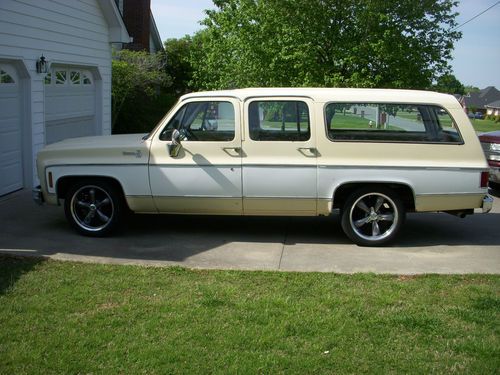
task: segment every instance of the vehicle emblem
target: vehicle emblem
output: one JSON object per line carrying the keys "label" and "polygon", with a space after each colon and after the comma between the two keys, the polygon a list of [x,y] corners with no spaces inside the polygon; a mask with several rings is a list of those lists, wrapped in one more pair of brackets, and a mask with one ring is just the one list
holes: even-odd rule
{"label": "vehicle emblem", "polygon": [[140,158],[142,157],[142,153],[141,150],[138,150],[134,151],[124,151],[121,153],[125,156],[135,156],[136,158]]}

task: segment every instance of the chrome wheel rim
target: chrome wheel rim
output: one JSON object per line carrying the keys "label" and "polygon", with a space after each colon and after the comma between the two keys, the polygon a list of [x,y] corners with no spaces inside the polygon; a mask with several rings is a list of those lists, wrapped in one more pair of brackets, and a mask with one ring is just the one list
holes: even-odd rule
{"label": "chrome wheel rim", "polygon": [[395,231],[399,218],[399,213],[396,205],[392,199],[385,194],[372,192],[364,195],[358,198],[351,207],[349,215],[350,223],[352,230],[360,237],[369,241],[377,241],[385,239],[391,235]]}
{"label": "chrome wheel rim", "polygon": [[110,224],[114,214],[114,207],[113,202],[109,194],[103,189],[97,186],[91,185],[87,185],[80,188],[73,194],[70,205],[71,210],[71,214],[76,224],[84,230],[95,232],[102,230]]}

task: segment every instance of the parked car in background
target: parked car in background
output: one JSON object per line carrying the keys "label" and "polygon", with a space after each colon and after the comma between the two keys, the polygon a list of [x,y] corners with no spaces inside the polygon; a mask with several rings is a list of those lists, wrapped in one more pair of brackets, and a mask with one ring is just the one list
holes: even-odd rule
{"label": "parked car in background", "polygon": [[474,112],[476,113],[469,112],[468,115],[469,118],[474,119],[484,119],[484,114],[480,112]]}
{"label": "parked car in background", "polygon": [[482,133],[479,137],[481,144],[490,168],[490,173],[489,182],[491,187],[495,189],[500,189],[500,131],[493,131],[495,132]]}
{"label": "parked car in background", "polygon": [[148,135],[121,135],[71,139],[46,146],[38,155],[37,166],[41,186],[34,190],[35,201],[59,204],[63,200],[67,219],[82,235],[103,236],[116,227],[125,208],[140,213],[235,215],[326,216],[339,209],[344,233],[355,243],[366,246],[384,245],[393,240],[403,224],[407,212],[445,212],[464,217],[478,208],[485,212],[491,211],[493,199],[487,194],[488,166],[476,134],[459,103],[453,96],[429,92],[404,90],[282,88],[263,88],[191,93],[184,96]]}

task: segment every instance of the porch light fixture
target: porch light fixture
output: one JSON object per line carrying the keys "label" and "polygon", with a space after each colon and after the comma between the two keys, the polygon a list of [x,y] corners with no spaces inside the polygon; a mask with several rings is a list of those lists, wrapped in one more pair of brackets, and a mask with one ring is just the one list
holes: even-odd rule
{"label": "porch light fixture", "polygon": [[49,64],[45,57],[43,55],[37,60],[36,65],[36,69],[37,73],[47,73],[48,71]]}

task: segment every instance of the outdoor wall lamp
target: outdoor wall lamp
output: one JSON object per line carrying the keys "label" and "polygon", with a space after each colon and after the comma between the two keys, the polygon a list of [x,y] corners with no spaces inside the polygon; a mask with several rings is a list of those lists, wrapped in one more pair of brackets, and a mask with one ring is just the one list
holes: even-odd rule
{"label": "outdoor wall lamp", "polygon": [[36,69],[37,73],[46,73],[48,72],[49,64],[45,57],[42,55],[36,62]]}

